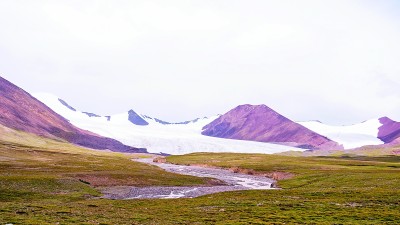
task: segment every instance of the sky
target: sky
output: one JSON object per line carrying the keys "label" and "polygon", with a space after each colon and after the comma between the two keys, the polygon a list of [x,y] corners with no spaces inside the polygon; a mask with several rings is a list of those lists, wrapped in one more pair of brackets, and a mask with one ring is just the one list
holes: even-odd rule
{"label": "sky", "polygon": [[47,92],[57,95],[79,110],[108,115],[132,110],[168,121],[175,122],[223,113],[240,104],[265,104],[292,120],[318,120],[330,124],[351,124],[386,115],[400,122],[400,1],[394,0],[273,0],[201,0],[140,1],[132,0],[84,0],[53,1],[39,0],[0,0],[0,75],[29,92]]}

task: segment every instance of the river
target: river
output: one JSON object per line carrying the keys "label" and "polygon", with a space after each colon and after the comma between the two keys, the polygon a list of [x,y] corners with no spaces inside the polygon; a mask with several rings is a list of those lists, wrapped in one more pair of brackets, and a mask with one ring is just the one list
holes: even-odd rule
{"label": "river", "polygon": [[164,163],[155,163],[152,158],[144,158],[140,159],[135,159],[135,161],[157,166],[169,172],[200,177],[208,177],[220,180],[226,183],[226,185],[208,186],[162,186],[140,187],[121,187],[104,190],[105,198],[118,199],[150,199],[159,198],[163,199],[174,198],[191,198],[214,193],[230,191],[264,189],[274,189],[271,187],[274,182],[272,179],[261,176],[250,175],[237,173],[224,169],[195,166],[189,166]]}

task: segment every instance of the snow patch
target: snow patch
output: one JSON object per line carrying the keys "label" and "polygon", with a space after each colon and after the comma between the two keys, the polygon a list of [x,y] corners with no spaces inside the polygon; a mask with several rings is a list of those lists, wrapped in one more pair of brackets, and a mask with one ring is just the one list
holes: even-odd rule
{"label": "snow patch", "polygon": [[345,149],[355,148],[367,145],[377,145],[384,144],[378,137],[379,127],[382,126],[378,119],[371,119],[358,124],[343,126],[336,126],[324,124],[320,122],[313,121],[301,122],[297,122],[311,130],[327,137],[332,140],[337,142],[343,145]]}
{"label": "snow patch", "polygon": [[108,116],[92,117],[80,111],[73,111],[61,103],[55,95],[44,93],[32,94],[36,98],[41,101],[56,112],[68,120],[74,125],[82,129],[91,131],[100,135],[118,140],[124,144],[141,148],[145,148],[151,153],[186,154],[194,152],[227,152],[250,153],[265,153],[269,154],[290,151],[304,151],[304,149],[274,144],[251,141],[235,140],[205,136],[201,134],[203,127],[219,117],[219,115],[211,117],[206,117],[190,121],[179,123],[170,123],[139,114],[140,118],[148,124],[147,126],[136,125],[129,121],[129,112]]}

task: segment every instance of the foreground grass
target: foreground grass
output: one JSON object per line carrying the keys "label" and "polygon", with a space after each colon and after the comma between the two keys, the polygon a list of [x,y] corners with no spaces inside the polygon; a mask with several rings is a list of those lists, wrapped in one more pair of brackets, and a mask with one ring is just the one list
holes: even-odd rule
{"label": "foreground grass", "polygon": [[207,163],[211,165],[228,167],[235,166],[257,170],[261,172],[279,171],[295,173],[296,177],[292,179],[278,182],[285,189],[277,190],[264,190],[229,192],[205,196],[193,199],[153,200],[110,200],[102,199],[62,198],[55,194],[55,199],[42,199],[35,197],[29,200],[22,201],[0,202],[0,223],[10,222],[17,224],[53,224],[59,222],[63,224],[399,224],[400,213],[399,168],[399,158],[394,157],[370,158],[300,158],[265,155],[227,154],[192,154],[184,156],[172,156],[167,159],[175,163],[192,164]]}
{"label": "foreground grass", "polygon": [[238,167],[252,169],[260,173],[283,172],[295,174],[295,178],[278,181],[282,190],[268,190],[229,192],[205,196],[193,199],[151,200],[111,200],[95,198],[101,194],[93,187],[107,185],[133,185],[137,186],[158,185],[193,185],[205,183],[203,179],[170,174],[153,167],[133,162],[126,155],[88,150],[66,144],[29,137],[25,142],[17,144],[11,140],[0,142],[0,224],[10,223],[15,224],[400,224],[400,157],[289,157],[273,155],[243,154],[195,154],[168,157],[168,161],[181,164],[206,164],[223,167]]}
{"label": "foreground grass", "polygon": [[[193,185],[204,185],[209,179],[168,173],[156,167],[134,162],[130,159],[135,155],[124,154],[102,151],[97,151],[78,147],[67,143],[46,139],[20,132],[10,131],[11,133],[0,132],[0,156],[0,224],[10,223],[23,224],[45,224],[48,218],[53,218],[40,210],[63,209],[69,204],[73,204],[77,209],[81,208],[82,201],[88,201],[102,196],[97,187],[102,188],[112,186],[126,185],[133,186],[151,186],[166,185],[170,186]],[[63,221],[66,214],[56,210],[55,214],[57,219],[53,222]],[[84,219],[90,211],[83,209]],[[32,139],[32,146],[24,145]],[[18,141],[19,143],[8,141]]]}
{"label": "foreground grass", "polygon": [[[226,168],[237,167],[255,170],[260,173],[280,172],[291,173],[296,176],[291,179],[278,181],[283,190],[240,193],[236,194],[226,193],[221,195],[227,198],[240,199],[240,204],[253,202],[255,212],[264,207],[266,215],[260,217],[268,220],[278,222],[315,223],[339,224],[343,223],[366,224],[400,224],[400,157],[396,156],[380,157],[347,156],[337,157],[290,157],[274,155],[240,154],[219,154],[199,153],[182,156],[171,156],[167,158],[169,162],[180,164],[204,164]],[[221,202],[228,202],[221,197]],[[253,219],[252,214],[246,214]]]}

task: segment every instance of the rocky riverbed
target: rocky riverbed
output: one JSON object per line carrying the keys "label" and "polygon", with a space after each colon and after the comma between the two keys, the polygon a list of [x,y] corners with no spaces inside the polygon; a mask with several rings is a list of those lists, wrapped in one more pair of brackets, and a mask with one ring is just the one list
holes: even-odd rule
{"label": "rocky riverbed", "polygon": [[133,199],[156,198],[162,198],[166,199],[171,198],[191,198],[213,193],[229,191],[263,189],[274,189],[271,187],[274,182],[274,180],[261,176],[249,175],[237,173],[227,170],[216,168],[211,168],[196,166],[191,166],[177,165],[165,163],[154,163],[152,158],[144,158],[142,159],[135,159],[135,161],[157,166],[169,172],[200,177],[211,177],[223,181],[225,185],[189,187],[166,187],[162,186],[144,187],[120,187],[108,188],[102,191],[105,193],[105,198],[118,199]]}

